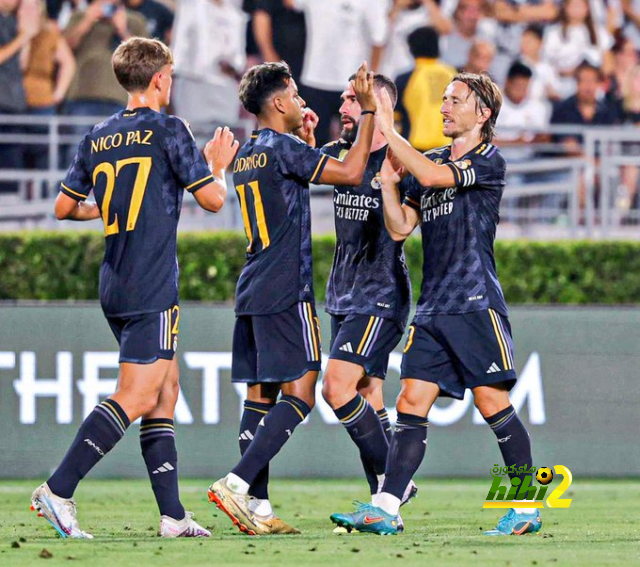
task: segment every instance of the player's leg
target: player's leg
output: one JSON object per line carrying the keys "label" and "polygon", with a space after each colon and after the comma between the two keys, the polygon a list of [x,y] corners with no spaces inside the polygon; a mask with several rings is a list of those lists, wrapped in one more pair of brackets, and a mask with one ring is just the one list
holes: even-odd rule
{"label": "player's leg", "polygon": [[[357,391],[376,412],[382,426],[388,446],[391,440],[392,434],[391,426],[386,408],[384,405],[383,390],[384,380],[380,378],[364,375],[358,383],[357,387]],[[377,481],[377,486],[375,492],[371,492],[372,495],[380,488],[383,480],[383,476],[378,476],[375,471],[374,467],[368,462],[363,460],[364,471],[371,490],[374,486],[373,480]],[[385,457],[385,467],[386,465],[386,455]]]}
{"label": "player's leg", "polygon": [[298,379],[281,385],[282,395],[276,404],[266,415],[253,440],[239,462],[232,470],[228,478],[228,485],[236,492],[242,494],[248,494],[250,486],[254,483],[260,473],[277,454],[292,435],[297,426],[305,419],[315,404],[315,386],[319,371],[309,371]]}
{"label": "player's leg", "polygon": [[35,490],[32,496],[32,507],[48,520],[63,537],[81,538],[92,537],[80,529],[76,517],[76,508],[72,496],[77,486],[82,479],[121,439],[131,422],[151,410],[157,402],[163,379],[170,363],[165,360],[160,360],[148,365],[121,363],[117,390],[115,394],[101,403],[89,414],[80,427],[76,436],[60,465],[47,481]]}
{"label": "player's leg", "polygon": [[[239,441],[240,452],[243,456],[255,437],[259,425],[262,420],[275,405],[279,392],[279,386],[275,384],[249,384],[247,391],[247,395],[240,424]],[[249,489],[249,494],[256,499],[254,512],[262,516],[270,516],[273,512],[268,495],[269,471],[269,464],[259,473]]]}
{"label": "player's leg", "polygon": [[[506,465],[519,467],[525,464],[529,469],[532,464],[531,444],[528,433],[511,405],[508,393],[515,383],[516,377],[513,362],[513,343],[508,319],[493,310],[485,310],[472,313],[439,318],[438,328],[456,360],[456,365],[466,387],[472,390],[476,406],[495,434]],[[538,513],[526,508],[514,508],[500,521],[497,529],[487,533],[491,535],[501,535],[505,532],[517,534],[540,530],[541,524]],[[531,474],[516,475],[523,483],[532,481]]]}
{"label": "player's leg", "polygon": [[234,336],[234,357],[232,375],[234,381],[255,384],[281,384],[282,395],[276,404],[261,420],[254,438],[231,474],[210,486],[209,496],[232,520],[244,533],[297,533],[297,531],[272,518],[263,519],[252,511],[250,488],[256,481],[261,473],[290,437],[295,429],[307,416],[315,403],[315,386],[320,366],[320,344],[319,327],[313,304],[299,303],[284,311],[273,315],[239,318]]}
{"label": "player's leg", "polygon": [[161,517],[158,535],[171,538],[180,537],[210,537],[210,532],[203,528],[194,521],[190,512],[186,512],[180,500],[178,480],[178,458],[175,440],[174,425],[174,413],[179,394],[179,371],[177,359],[174,355],[160,393],[158,403],[154,409],[143,416],[140,428],[140,446]]}
{"label": "player's leg", "polygon": [[[71,499],[79,482],[121,439],[131,422],[152,410],[157,404],[162,387],[170,366],[173,352],[165,349],[171,349],[171,327],[166,322],[165,312],[122,318],[108,318],[108,322],[120,346],[120,365],[117,391],[97,406],[85,419],[62,462],[46,483],[40,486],[32,496],[32,505],[65,537],[85,537],[77,525],[75,505]],[[161,332],[163,328],[167,330],[166,336]]]}
{"label": "player's leg", "polygon": [[352,514],[333,514],[332,521],[347,528],[383,534],[395,534],[398,530],[398,512],[408,485],[424,458],[427,438],[428,412],[442,390],[445,394],[461,398],[464,391],[458,380],[448,354],[434,335],[429,325],[418,325],[414,323],[411,327],[404,351],[401,374],[402,388],[397,400],[397,419],[395,431],[389,448],[384,483],[379,493],[373,497],[371,505],[363,505]]}
{"label": "player's leg", "polygon": [[378,489],[378,479],[384,472],[388,447],[388,442],[379,417],[376,411],[358,391],[358,385],[364,376],[364,368],[354,363],[330,358],[324,375],[323,396],[358,448],[369,485],[371,494],[375,494]]}
{"label": "player's leg", "polygon": [[376,410],[386,436],[388,443],[390,443],[393,433],[387,410],[385,406],[383,392],[384,380],[374,376],[364,376],[358,384],[357,389],[359,394],[364,397],[369,404]]}
{"label": "player's leg", "polygon": [[[332,346],[328,365],[323,378],[323,396],[345,428],[358,448],[371,493],[376,494],[385,469],[388,447],[388,439],[377,411],[384,408],[382,397],[382,382],[386,374],[390,353],[402,337],[402,331],[395,322],[383,318],[356,314],[345,317],[332,316]],[[377,407],[372,406],[359,390],[364,392],[375,401]]]}

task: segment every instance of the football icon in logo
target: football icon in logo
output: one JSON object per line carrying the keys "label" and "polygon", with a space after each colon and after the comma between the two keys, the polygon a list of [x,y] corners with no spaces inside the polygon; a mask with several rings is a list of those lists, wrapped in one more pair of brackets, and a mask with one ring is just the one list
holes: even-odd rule
{"label": "football icon in logo", "polygon": [[537,472],[536,476],[536,480],[542,485],[547,485],[552,482],[553,478],[553,473],[550,467],[540,467]]}

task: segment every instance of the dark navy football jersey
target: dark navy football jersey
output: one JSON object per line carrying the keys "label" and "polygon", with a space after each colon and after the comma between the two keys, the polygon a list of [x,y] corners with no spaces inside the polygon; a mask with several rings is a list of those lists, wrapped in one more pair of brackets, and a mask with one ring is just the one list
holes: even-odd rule
{"label": "dark navy football jersey", "polygon": [[425,155],[435,163],[447,165],[453,172],[456,180],[454,187],[442,189],[422,187],[412,175],[401,182],[405,189],[404,203],[420,213],[423,249],[423,282],[415,316],[438,314],[460,314],[492,308],[503,315],[509,315],[497,275],[493,248],[499,216],[499,206],[505,184],[506,163],[497,147],[483,142],[454,163],[450,159],[450,146],[429,151]]}
{"label": "dark navy football jersey", "polygon": [[246,234],[248,239],[247,258],[236,288],[236,314],[241,315],[257,315],[279,313],[297,302],[314,302],[312,275],[310,197],[307,185],[318,181],[329,157],[292,135],[279,133],[270,129],[263,129],[253,133],[250,140],[241,147],[233,167],[235,188],[239,199]]}
{"label": "dark navy football jersey", "polygon": [[133,111],[120,111],[92,129],[81,141],[78,151],[60,191],[81,202],[93,190],[105,226],[106,250],[100,273],[100,298],[105,315],[119,316],[163,311],[178,302],[177,228],[184,190],[195,192],[213,179],[187,125],[179,118],[162,114],[148,108],[140,108]]}
{"label": "dark navy football jersey", "polygon": [[[382,201],[381,187],[377,176],[385,159],[387,146],[370,154],[362,182],[359,186],[335,186],[333,198],[336,233],[336,245],[332,267],[327,286],[326,311],[335,315],[357,314],[370,315],[392,319],[402,325],[406,324],[411,302],[411,290],[409,276],[404,256],[403,243],[393,241],[385,228]],[[325,146],[321,151],[342,160],[350,147],[348,143],[341,140]]]}

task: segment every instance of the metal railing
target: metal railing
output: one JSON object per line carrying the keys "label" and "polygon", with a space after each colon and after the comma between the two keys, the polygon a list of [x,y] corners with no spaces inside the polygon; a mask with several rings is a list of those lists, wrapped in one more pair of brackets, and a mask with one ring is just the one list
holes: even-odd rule
{"label": "metal railing", "polygon": [[[499,229],[502,237],[557,238],[602,238],[619,237],[640,238],[640,211],[635,203],[623,207],[623,200],[619,198],[623,168],[640,168],[640,129],[632,127],[590,127],[554,126],[543,132],[551,136],[551,141],[517,147],[504,145],[503,151],[507,156],[507,184],[501,208],[502,223]],[[60,225],[53,220],[53,201],[68,164],[64,156],[71,156],[84,132],[105,117],[93,117],[0,115],[0,126],[12,126],[17,132],[0,132],[0,145],[41,146],[47,157],[45,169],[24,169],[16,164],[0,163],[0,183],[13,182],[16,188],[12,193],[0,193],[0,228],[52,227]],[[181,229],[241,228],[241,218],[233,202],[216,216],[205,215],[186,199]],[[311,190],[315,232],[327,232],[333,230],[331,190],[325,186]],[[581,139],[582,155],[569,157],[561,141],[562,135]],[[233,129],[241,142],[247,139],[254,125],[252,120],[244,120]],[[525,151],[529,157],[525,160],[510,160],[508,156],[515,151]],[[639,156],[629,155],[629,149],[637,144]],[[634,197],[638,188],[630,188]],[[236,197],[230,192],[231,201]]]}

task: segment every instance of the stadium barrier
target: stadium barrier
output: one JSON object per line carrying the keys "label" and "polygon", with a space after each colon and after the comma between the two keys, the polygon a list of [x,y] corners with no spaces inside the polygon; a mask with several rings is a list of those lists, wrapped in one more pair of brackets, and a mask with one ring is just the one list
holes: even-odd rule
{"label": "stadium barrier", "polygon": [[[551,242],[499,241],[495,243],[498,270],[507,300],[515,304],[565,303],[572,304],[636,304],[640,295],[640,242],[608,242],[571,241]],[[104,248],[103,234],[96,232],[22,232],[0,234],[0,300],[92,300],[98,297],[98,274]],[[246,240],[244,234],[233,232],[185,233],[179,235],[178,246],[181,271],[181,299],[186,300],[232,302],[237,279],[245,260]],[[332,264],[335,240],[332,236],[317,236],[313,238],[315,290],[318,301],[324,301],[326,282]],[[422,249],[420,239],[412,237],[405,243],[405,250],[416,299],[421,279]]]}
{"label": "stadium barrier", "polygon": [[[627,477],[640,475],[640,452],[632,449],[637,446],[640,353],[637,347],[640,310],[619,308],[565,308],[559,307],[512,308],[511,318],[516,346],[515,357],[519,380],[512,394],[512,402],[531,433],[535,466],[566,465],[572,472],[575,481],[585,476]],[[61,459],[84,416],[115,388],[118,360],[116,344],[97,304],[45,303],[0,306],[0,429],[0,478],[45,478]],[[181,476],[216,478],[227,472],[238,458],[237,436],[244,388],[230,384],[231,345],[234,316],[231,308],[199,303],[183,303],[178,354],[182,391],[176,412],[176,427]],[[488,479],[493,466],[502,463],[496,440],[467,396],[463,401],[439,400],[430,415],[429,446],[421,474],[436,477],[478,476]],[[322,399],[318,388],[317,407],[272,464],[273,475],[292,477],[362,477],[357,450]],[[137,424],[133,424],[122,443],[90,473],[94,477],[144,477],[147,473],[140,455]],[[399,390],[398,374],[401,355],[399,350],[392,355],[390,371],[385,386],[385,400],[392,416],[395,396]],[[321,312],[322,326],[328,336],[328,318]]]}
{"label": "stadium barrier", "polygon": [[[525,132],[500,129],[496,141],[507,158],[507,187],[501,209],[502,222],[498,230],[501,238],[638,238],[639,234],[634,225],[640,224],[640,204],[636,188],[625,187],[624,170],[640,167],[640,129],[632,126],[606,127],[553,126],[538,132],[529,129]],[[52,202],[74,149],[83,133],[104,118],[95,117],[0,115],[0,125],[14,131],[0,133],[0,143],[38,148],[47,157],[45,170],[23,169],[24,165],[0,163],[0,182],[15,182],[16,191],[0,194],[0,229],[27,228],[50,228],[54,226]],[[195,230],[229,228],[241,230],[242,222],[236,206],[232,203],[217,215],[202,214],[192,200],[186,199],[181,230]],[[332,229],[331,200],[332,190],[328,187],[312,188],[314,231],[327,232]],[[544,134],[550,141],[510,146],[508,140],[535,133]],[[232,129],[241,142],[247,139],[254,125],[251,120],[241,120]],[[572,137],[581,143],[582,155],[567,157],[562,138]],[[206,136],[197,139],[203,146]]]}

